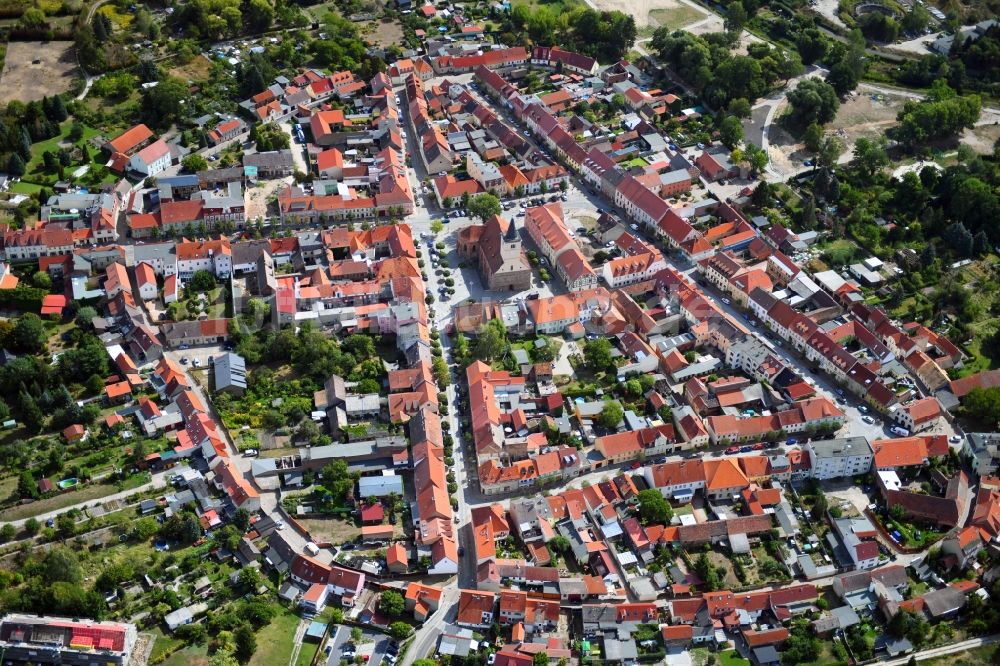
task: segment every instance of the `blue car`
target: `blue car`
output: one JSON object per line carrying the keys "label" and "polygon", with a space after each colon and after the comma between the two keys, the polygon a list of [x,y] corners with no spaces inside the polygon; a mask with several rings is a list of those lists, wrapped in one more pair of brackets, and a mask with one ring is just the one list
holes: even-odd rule
{"label": "blue car", "polygon": [[793,445],[797,443],[797,440],[794,438],[788,438],[786,442],[787,445]]}

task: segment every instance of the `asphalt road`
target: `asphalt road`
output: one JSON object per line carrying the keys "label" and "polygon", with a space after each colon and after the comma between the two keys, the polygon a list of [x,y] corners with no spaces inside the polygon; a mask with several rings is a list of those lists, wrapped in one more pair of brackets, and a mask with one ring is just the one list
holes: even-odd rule
{"label": "asphalt road", "polygon": [[331,648],[327,661],[328,666],[339,666],[341,655],[341,651],[343,647],[348,641],[350,637],[350,632],[348,628],[342,625],[339,625],[331,638],[327,642],[327,647]]}

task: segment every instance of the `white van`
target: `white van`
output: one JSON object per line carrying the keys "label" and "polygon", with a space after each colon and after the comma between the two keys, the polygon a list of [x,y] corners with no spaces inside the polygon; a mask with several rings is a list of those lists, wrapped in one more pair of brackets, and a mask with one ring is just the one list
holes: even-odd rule
{"label": "white van", "polygon": [[313,556],[317,556],[320,551],[319,547],[313,542],[309,542],[305,544],[305,548],[308,553]]}
{"label": "white van", "polygon": [[910,434],[909,430],[898,426],[894,426],[890,428],[890,432],[901,437],[908,437]]}

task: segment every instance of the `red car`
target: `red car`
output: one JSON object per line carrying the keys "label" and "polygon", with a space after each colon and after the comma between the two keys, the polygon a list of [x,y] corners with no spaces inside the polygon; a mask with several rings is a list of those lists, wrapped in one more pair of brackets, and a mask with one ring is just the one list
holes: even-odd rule
{"label": "red car", "polygon": [[642,465],[641,461],[636,461],[632,462],[631,469],[635,470],[639,469],[643,466]]}
{"label": "red car", "polygon": [[765,446],[763,443],[757,442],[759,443],[754,444],[752,448],[752,450],[758,451],[760,450],[764,450]]}
{"label": "red car", "polygon": [[730,446],[725,450],[725,454],[729,455],[736,454],[740,452],[740,448],[737,446]]}

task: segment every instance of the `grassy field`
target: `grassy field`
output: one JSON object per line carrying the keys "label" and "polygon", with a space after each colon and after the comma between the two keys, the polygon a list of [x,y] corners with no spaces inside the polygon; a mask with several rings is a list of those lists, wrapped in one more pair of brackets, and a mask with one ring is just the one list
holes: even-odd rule
{"label": "grassy field", "polygon": [[156,627],[149,632],[156,638],[151,652],[149,660],[154,663],[160,658],[181,646],[183,642],[170,636],[165,635],[160,627]]}
{"label": "grassy field", "polygon": [[257,650],[249,662],[249,666],[280,666],[289,663],[293,649],[293,645],[296,628],[300,620],[298,616],[290,612],[286,611],[274,619],[269,625],[258,632],[257,637]]}
{"label": "grassy field", "polygon": [[990,645],[977,648],[964,652],[936,659],[919,662],[925,666],[989,666],[996,663],[993,657],[997,650],[997,645]]}
{"label": "grassy field", "polygon": [[[10,507],[0,512],[0,521],[12,521],[24,519],[37,515],[55,511],[79,504],[92,501],[119,492],[117,485],[99,483],[85,486],[77,491],[64,493],[27,504]],[[130,477],[126,485],[126,489],[147,483],[149,477],[137,476]]]}
{"label": "grassy field", "polygon": [[541,6],[545,6],[553,9],[556,14],[560,14],[573,9],[585,5],[581,0],[554,0],[550,1],[540,0],[514,0],[513,5],[527,5],[532,11]]}
{"label": "grassy field", "polygon": [[162,662],[162,666],[207,666],[209,662],[206,645],[189,646],[179,650]]}
{"label": "grassy field", "polygon": [[673,30],[679,29],[705,17],[705,13],[687,5],[681,4],[675,7],[667,8],[655,9],[649,12],[650,23],[654,22],[660,26]]}
{"label": "grassy field", "polygon": [[180,67],[175,68],[170,71],[171,75],[175,76],[183,80],[200,81],[208,79],[211,72],[211,62],[203,55],[198,55],[188,63]]}

